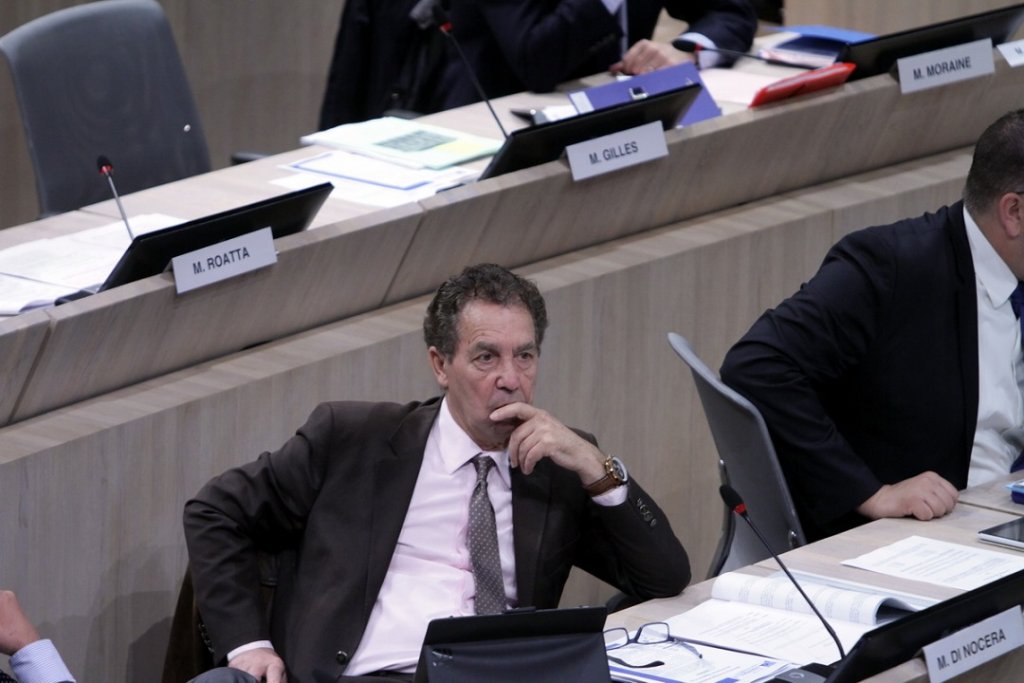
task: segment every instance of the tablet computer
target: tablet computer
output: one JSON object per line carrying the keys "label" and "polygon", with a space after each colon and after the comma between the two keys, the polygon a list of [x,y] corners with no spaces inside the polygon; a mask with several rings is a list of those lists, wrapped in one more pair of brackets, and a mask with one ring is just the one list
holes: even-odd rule
{"label": "tablet computer", "polygon": [[532,609],[513,610],[502,614],[441,618],[430,621],[425,636],[413,683],[526,683],[587,683],[611,680],[604,645],[603,630],[607,612],[604,606],[538,610]]}
{"label": "tablet computer", "polygon": [[1024,550],[1024,516],[1008,522],[984,529],[978,532],[978,539],[985,542],[1018,549]]}

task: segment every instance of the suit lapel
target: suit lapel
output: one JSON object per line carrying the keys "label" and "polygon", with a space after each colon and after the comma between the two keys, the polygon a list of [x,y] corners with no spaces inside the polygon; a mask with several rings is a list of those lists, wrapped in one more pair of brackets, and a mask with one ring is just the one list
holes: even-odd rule
{"label": "suit lapel", "polygon": [[364,613],[368,617],[384,580],[406,516],[420,468],[429,431],[437,415],[440,404],[439,398],[425,403],[408,414],[399,424],[388,442],[390,449],[377,459],[372,484],[373,490],[371,498],[373,512],[369,529],[370,547],[367,569],[367,587],[364,603]]}
{"label": "suit lapel", "polygon": [[526,476],[518,469],[511,470],[511,480],[513,511],[513,538],[516,563],[517,597],[520,606],[530,606],[536,603],[536,585],[540,559],[540,551],[543,542],[551,491],[551,481],[547,467],[539,466],[547,463],[541,463],[530,476]]}

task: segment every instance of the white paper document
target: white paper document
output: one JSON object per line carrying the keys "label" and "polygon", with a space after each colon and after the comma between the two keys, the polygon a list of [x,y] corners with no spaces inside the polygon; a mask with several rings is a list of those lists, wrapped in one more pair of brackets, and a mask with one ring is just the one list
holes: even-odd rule
{"label": "white paper document", "polygon": [[[839,659],[838,649],[817,616],[743,603],[712,599],[668,620],[671,632],[675,636],[757,653],[763,656],[800,664],[814,662],[829,664]],[[845,648],[849,650],[863,634],[875,626],[835,621],[830,623]]]}
{"label": "white paper document", "polygon": [[[93,290],[103,283],[130,243],[129,236],[122,221],[117,221],[103,226],[58,237],[36,240],[12,246],[0,251],[0,275],[6,276],[0,283],[0,315],[12,315],[24,310],[51,304],[59,297],[81,290]],[[180,223],[181,219],[161,214],[144,214],[129,219],[135,236]]]}
{"label": "white paper document", "polygon": [[469,181],[479,175],[479,171],[462,167],[454,166],[438,170],[426,168],[412,168],[339,150],[321,154],[294,162],[283,167],[301,174],[274,182],[291,187],[295,184],[304,185],[307,178],[315,178],[317,182],[330,181],[334,187],[331,196],[352,202],[383,207],[396,206],[433,196],[439,191]]}
{"label": "white paper document", "polygon": [[[793,667],[788,662],[704,646],[695,646],[687,648],[676,641],[653,644],[632,644],[608,652],[609,660],[609,669],[614,679],[640,683],[653,682],[718,683],[722,681],[733,683],[756,683]],[[655,662],[659,663],[654,666],[646,666]]]}
{"label": "white paper document", "polygon": [[[712,587],[712,599],[667,621],[674,636],[750,651],[769,657],[802,664],[815,662],[827,664],[839,659],[839,651],[825,628],[789,579],[781,572],[766,577],[730,572],[716,578]],[[801,577],[801,586],[835,631],[846,649],[851,648],[862,635],[881,624],[936,602],[920,596],[892,593],[861,584],[827,585],[812,574]]]}
{"label": "white paper document", "polygon": [[896,577],[956,588],[966,591],[979,587],[1002,577],[1024,569],[1024,558],[983,548],[912,536],[900,541],[852,559],[846,560],[842,564]]}

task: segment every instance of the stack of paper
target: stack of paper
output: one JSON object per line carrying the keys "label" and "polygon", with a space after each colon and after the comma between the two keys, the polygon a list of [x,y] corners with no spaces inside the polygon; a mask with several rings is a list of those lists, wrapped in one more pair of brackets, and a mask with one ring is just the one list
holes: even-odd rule
{"label": "stack of paper", "polygon": [[501,141],[468,134],[456,130],[419,123],[415,121],[393,117],[385,117],[367,121],[339,126],[303,136],[301,142],[308,145],[317,144],[336,148],[414,168],[441,169],[478,158],[492,155],[501,147]]}

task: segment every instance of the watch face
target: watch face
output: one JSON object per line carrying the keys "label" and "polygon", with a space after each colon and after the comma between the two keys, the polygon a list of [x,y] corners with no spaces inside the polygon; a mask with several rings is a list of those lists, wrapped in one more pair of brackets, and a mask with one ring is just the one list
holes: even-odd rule
{"label": "watch face", "polygon": [[612,461],[612,476],[621,482],[627,481],[628,475],[625,466],[619,458],[613,456]]}

